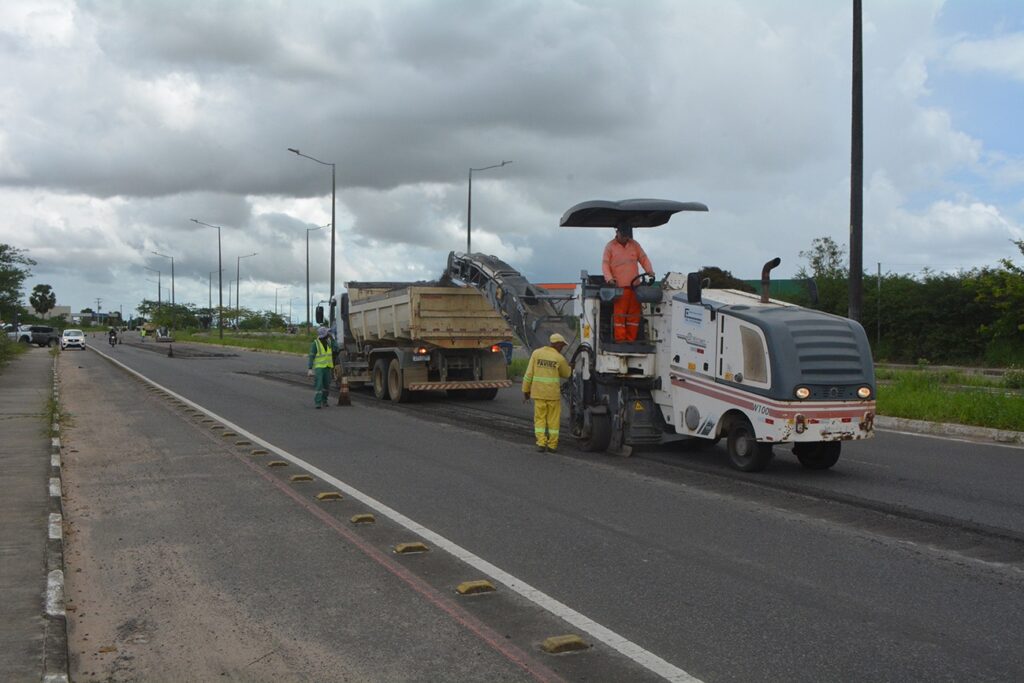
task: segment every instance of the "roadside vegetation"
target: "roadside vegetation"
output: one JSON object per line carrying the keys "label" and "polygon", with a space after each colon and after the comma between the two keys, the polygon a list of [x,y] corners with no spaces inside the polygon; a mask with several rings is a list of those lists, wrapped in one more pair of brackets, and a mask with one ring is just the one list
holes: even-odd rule
{"label": "roadside vegetation", "polygon": [[289,334],[281,331],[259,332],[237,332],[225,330],[223,340],[216,331],[200,331],[178,330],[173,333],[174,340],[184,342],[196,342],[261,350],[269,350],[302,354],[308,354],[314,335],[306,335],[304,331],[296,334]]}
{"label": "roadside vegetation", "polygon": [[1000,379],[954,372],[909,371],[883,372],[879,373],[877,406],[879,415],[939,422],[953,423],[1018,431],[1024,431],[1024,398],[1019,389],[1012,387],[1021,380],[1020,374],[1009,374]]}

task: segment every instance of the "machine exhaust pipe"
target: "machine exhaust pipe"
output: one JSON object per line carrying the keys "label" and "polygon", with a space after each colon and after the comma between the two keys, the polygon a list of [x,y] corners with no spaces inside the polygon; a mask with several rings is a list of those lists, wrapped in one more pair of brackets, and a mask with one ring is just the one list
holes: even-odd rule
{"label": "machine exhaust pipe", "polygon": [[764,264],[761,276],[761,285],[762,289],[760,301],[762,303],[768,303],[770,291],[770,271],[781,264],[781,260],[778,256],[770,261]]}

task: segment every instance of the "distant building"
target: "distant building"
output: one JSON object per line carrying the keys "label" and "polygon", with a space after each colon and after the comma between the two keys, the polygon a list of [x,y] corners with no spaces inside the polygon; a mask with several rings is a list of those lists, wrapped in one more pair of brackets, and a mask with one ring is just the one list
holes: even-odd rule
{"label": "distant building", "polygon": [[57,318],[63,315],[67,321],[71,319],[71,306],[63,306],[57,305],[45,314],[34,311],[37,316],[47,319]]}

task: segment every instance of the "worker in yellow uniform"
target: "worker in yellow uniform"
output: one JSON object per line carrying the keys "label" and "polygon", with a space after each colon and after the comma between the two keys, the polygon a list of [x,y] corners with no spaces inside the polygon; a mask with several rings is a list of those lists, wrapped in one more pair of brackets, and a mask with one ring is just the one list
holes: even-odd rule
{"label": "worker in yellow uniform", "polygon": [[339,351],[337,344],[331,336],[329,330],[321,325],[318,329],[318,337],[312,343],[308,358],[308,375],[315,378],[315,408],[320,409],[328,404],[330,382],[334,365],[333,360],[333,354]]}
{"label": "worker in yellow uniform", "polygon": [[532,398],[534,402],[534,416],[536,445],[538,452],[556,452],[558,446],[561,408],[560,380],[571,376],[570,366],[561,352],[567,342],[562,335],[555,333],[550,336],[549,341],[550,345],[535,350],[531,355],[522,386],[524,397],[524,402]]}

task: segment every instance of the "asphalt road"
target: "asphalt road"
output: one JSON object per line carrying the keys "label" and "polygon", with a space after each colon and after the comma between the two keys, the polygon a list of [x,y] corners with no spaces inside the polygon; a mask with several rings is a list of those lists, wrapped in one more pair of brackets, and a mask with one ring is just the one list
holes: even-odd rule
{"label": "asphalt road", "polygon": [[745,476],[729,471],[720,449],[665,446],[626,460],[574,452],[551,456],[533,452],[525,409],[515,392],[493,403],[461,406],[430,400],[398,407],[357,396],[352,407],[313,411],[311,388],[281,380],[301,381],[302,358],[243,352],[218,357],[176,345],[176,356],[168,359],[164,344],[145,349],[126,345],[99,349],[172,390],[346,483],[700,680],[1018,680],[1023,678],[1024,586],[1024,450],[883,433],[871,442],[844,444],[844,456],[832,472],[805,473],[789,454],[779,453],[768,472]]}

